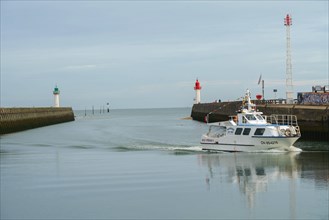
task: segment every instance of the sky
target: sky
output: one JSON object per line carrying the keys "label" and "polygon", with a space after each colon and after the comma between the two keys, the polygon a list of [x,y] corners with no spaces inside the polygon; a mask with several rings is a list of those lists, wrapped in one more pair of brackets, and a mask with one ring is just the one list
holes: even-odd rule
{"label": "sky", "polygon": [[277,1],[166,1],[73,1],[22,1],[1,0],[1,107],[46,107],[54,105],[53,90],[56,84],[60,91],[60,104],[77,110],[106,107],[109,102],[112,109],[191,107],[195,96],[194,84],[197,77],[201,84],[201,102],[236,100],[243,96],[246,89],[250,89],[253,98],[263,90],[257,83],[261,74],[265,85],[265,99],[273,99],[275,95],[272,89],[277,89],[276,98],[285,98],[286,66],[286,29],[283,18],[288,14],[292,16],[291,38],[294,97],[297,97],[297,92],[307,92],[312,90],[312,85],[329,85],[328,56],[328,1]]}

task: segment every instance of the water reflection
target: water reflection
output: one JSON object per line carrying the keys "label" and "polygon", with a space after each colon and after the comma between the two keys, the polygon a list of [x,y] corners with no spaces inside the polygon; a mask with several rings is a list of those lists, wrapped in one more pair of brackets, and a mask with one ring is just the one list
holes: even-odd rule
{"label": "water reflection", "polygon": [[258,193],[262,193],[270,191],[271,183],[278,183],[282,182],[286,183],[286,189],[289,193],[290,205],[290,209],[294,214],[295,199],[296,181],[313,181],[316,188],[327,189],[329,185],[328,169],[329,171],[328,162],[329,155],[327,152],[313,153],[309,153],[289,152],[291,153],[260,154],[236,153],[214,154],[205,154],[199,155],[199,162],[208,169],[205,180],[208,190],[216,189],[222,183],[230,183],[238,188],[240,194],[245,195],[248,207],[253,208],[255,204],[255,200]]}

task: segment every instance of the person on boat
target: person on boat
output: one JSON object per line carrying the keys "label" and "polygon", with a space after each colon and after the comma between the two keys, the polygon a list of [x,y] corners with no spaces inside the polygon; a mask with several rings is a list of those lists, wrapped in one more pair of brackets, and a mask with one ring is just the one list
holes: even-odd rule
{"label": "person on boat", "polygon": [[237,122],[237,116],[233,116],[233,120],[236,124]]}

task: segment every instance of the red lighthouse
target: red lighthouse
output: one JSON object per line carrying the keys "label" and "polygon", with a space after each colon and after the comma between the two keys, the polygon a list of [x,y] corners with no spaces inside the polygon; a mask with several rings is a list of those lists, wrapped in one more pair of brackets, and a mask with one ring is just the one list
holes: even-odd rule
{"label": "red lighthouse", "polygon": [[195,103],[195,104],[199,104],[201,102],[200,93],[201,89],[200,82],[199,83],[198,79],[196,79],[194,90],[196,91],[196,95],[194,99]]}

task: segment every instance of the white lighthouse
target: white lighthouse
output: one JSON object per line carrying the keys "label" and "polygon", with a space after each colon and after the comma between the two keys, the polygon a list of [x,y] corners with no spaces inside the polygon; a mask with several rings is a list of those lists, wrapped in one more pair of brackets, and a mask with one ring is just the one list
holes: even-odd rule
{"label": "white lighthouse", "polygon": [[193,103],[198,104],[201,102],[200,90],[201,92],[201,87],[199,82],[197,78],[196,80],[194,89],[196,92],[196,94],[194,100],[195,102]]}
{"label": "white lighthouse", "polygon": [[56,85],[53,92],[54,96],[54,107],[60,107],[59,100],[59,96],[60,92],[57,86],[58,85]]}

